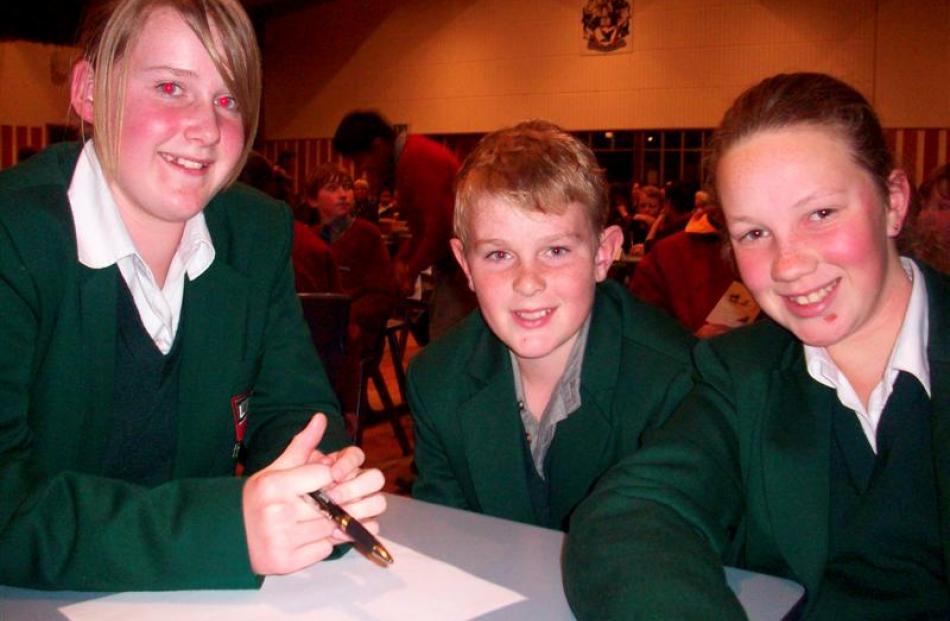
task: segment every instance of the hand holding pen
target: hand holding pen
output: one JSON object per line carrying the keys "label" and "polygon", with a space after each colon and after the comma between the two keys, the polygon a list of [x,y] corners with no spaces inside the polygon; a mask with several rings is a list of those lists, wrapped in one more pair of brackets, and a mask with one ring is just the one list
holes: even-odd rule
{"label": "hand holding pen", "polygon": [[315,489],[329,491],[334,500],[371,532],[378,528],[373,520],[385,510],[386,500],[380,492],[383,484],[383,475],[376,469],[360,470],[365,456],[359,448],[351,447],[326,455],[314,450],[321,438],[326,426],[326,417],[317,414],[293,439],[285,450],[272,464],[250,476],[244,483],[242,498],[244,521],[250,565],[253,572],[259,575],[285,574],[297,571],[323,559],[331,553],[334,545],[349,541],[352,537],[306,496]]}

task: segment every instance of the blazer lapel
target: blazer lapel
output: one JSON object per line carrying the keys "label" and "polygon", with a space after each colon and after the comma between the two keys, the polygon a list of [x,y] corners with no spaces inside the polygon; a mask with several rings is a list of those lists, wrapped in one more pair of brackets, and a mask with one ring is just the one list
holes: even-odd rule
{"label": "blazer lapel", "polygon": [[221,437],[234,437],[233,420],[226,400],[233,396],[232,391],[238,388],[239,372],[245,354],[246,326],[250,285],[244,276],[234,271],[222,258],[224,253],[216,247],[216,259],[208,269],[194,281],[186,280],[181,319],[182,359],[181,363],[180,394],[188,397],[179,400],[177,461],[174,466],[175,477],[211,470],[218,452],[208,448],[220,445]]}
{"label": "blazer lapel", "polygon": [[610,415],[613,397],[618,381],[621,357],[621,340],[619,336],[622,321],[616,308],[606,303],[604,294],[596,297],[581,374],[581,407],[559,423],[557,433],[549,450],[552,515],[568,515],[576,501],[586,496],[591,485],[615,458],[615,446],[621,439],[611,424]]}
{"label": "blazer lapel", "polygon": [[469,466],[471,480],[482,511],[489,514],[507,516],[520,521],[533,522],[537,519],[531,504],[523,454],[523,427],[517,406],[510,360],[507,351],[486,328],[484,336],[473,352],[469,366],[470,380],[476,388],[472,396],[460,406],[459,416],[466,461]]}
{"label": "blazer lapel", "polygon": [[828,540],[831,428],[831,408],[834,402],[834,392],[811,379],[806,370],[800,343],[796,342],[790,346],[798,350],[792,356],[793,363],[775,372],[771,376],[767,402],[753,407],[763,407],[766,414],[763,431],[764,446],[762,462],[767,508],[774,527],[774,535],[784,557],[799,581],[808,586],[819,584],[826,563]]}
{"label": "blazer lapel", "polygon": [[84,388],[88,393],[87,408],[82,416],[69,419],[80,425],[74,432],[74,437],[84,437],[84,443],[72,443],[71,446],[83,446],[81,454],[75,456],[76,461],[85,472],[98,472],[111,418],[116,346],[117,288],[118,269],[115,265],[104,269],[91,269],[82,267],[80,290],[80,337],[83,360],[76,360],[77,365],[84,365],[86,382]]}

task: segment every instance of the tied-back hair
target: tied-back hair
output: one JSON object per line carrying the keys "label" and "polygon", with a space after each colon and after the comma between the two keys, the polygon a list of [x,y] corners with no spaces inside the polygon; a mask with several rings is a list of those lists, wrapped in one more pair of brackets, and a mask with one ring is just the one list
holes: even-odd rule
{"label": "tied-back hair", "polygon": [[727,111],[713,136],[706,168],[710,176],[708,186],[715,188],[716,169],[722,156],[738,143],[760,131],[781,129],[796,125],[807,125],[830,128],[848,143],[855,162],[871,175],[882,199],[888,200],[888,179],[895,166],[893,156],[888,148],[879,119],[868,101],[857,90],[840,80],[825,74],[815,73],[777,74],[765,79],[743,92]]}
{"label": "tied-back hair", "polygon": [[500,200],[523,211],[562,214],[572,202],[580,204],[583,208],[595,237],[599,236],[607,220],[609,208],[607,187],[602,170],[588,147],[553,123],[540,120],[532,120],[490,133],[483,138],[465,160],[457,176],[454,221],[455,234],[463,244],[467,243],[472,213],[484,199]]}
{"label": "tied-back hair", "polygon": [[105,0],[91,5],[84,18],[79,41],[81,57],[92,65],[94,84],[94,131],[98,156],[108,177],[113,177],[116,171],[127,71],[123,61],[140,33],[150,13],[156,9],[166,7],[176,11],[200,40],[236,102],[243,121],[244,150],[225,184],[229,184],[237,178],[251,149],[258,124],[261,93],[261,67],[260,54],[252,24],[238,0]]}

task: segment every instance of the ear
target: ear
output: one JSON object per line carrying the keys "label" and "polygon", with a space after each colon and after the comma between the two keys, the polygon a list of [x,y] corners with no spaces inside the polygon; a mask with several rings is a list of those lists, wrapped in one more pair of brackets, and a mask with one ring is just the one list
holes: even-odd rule
{"label": "ear", "polygon": [[601,234],[599,243],[595,255],[595,277],[597,282],[601,282],[605,279],[614,260],[619,256],[623,242],[623,233],[619,226],[613,225],[604,229]]}
{"label": "ear", "polygon": [[463,244],[461,240],[457,238],[452,238],[450,241],[450,246],[456,260],[465,274],[467,279],[469,288],[474,291],[474,286],[469,265],[466,258]]}
{"label": "ear", "polygon": [[93,97],[94,89],[94,71],[89,61],[82,59],[73,66],[72,73],[70,97],[71,106],[84,122],[93,123],[94,115]]}
{"label": "ear", "polygon": [[905,172],[899,169],[895,169],[888,178],[888,203],[886,207],[886,231],[889,238],[896,238],[901,230],[909,209],[911,197],[910,185]]}

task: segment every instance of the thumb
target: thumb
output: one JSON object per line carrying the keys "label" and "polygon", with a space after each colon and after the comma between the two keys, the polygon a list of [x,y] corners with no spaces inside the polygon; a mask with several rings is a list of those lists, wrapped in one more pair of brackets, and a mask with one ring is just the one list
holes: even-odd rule
{"label": "thumb", "polygon": [[313,416],[305,427],[293,437],[291,441],[280,456],[273,462],[272,466],[279,469],[293,468],[307,463],[312,453],[321,440],[327,425],[326,416],[318,413]]}

